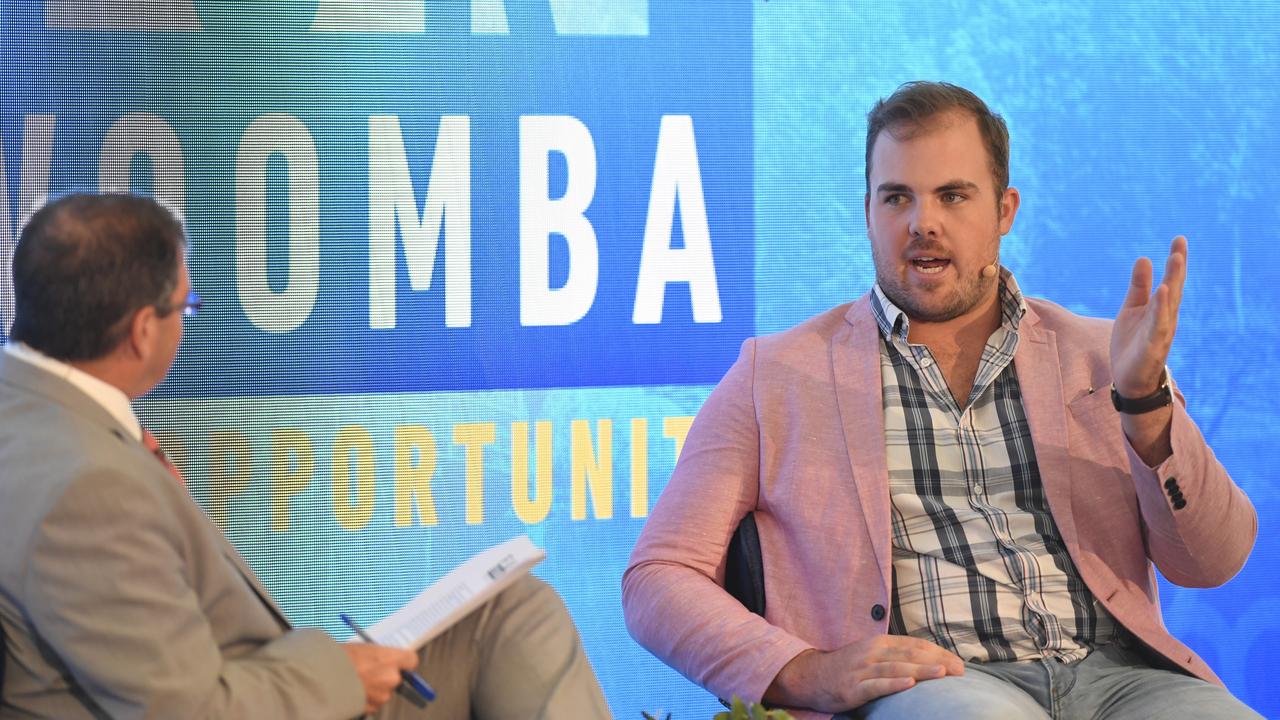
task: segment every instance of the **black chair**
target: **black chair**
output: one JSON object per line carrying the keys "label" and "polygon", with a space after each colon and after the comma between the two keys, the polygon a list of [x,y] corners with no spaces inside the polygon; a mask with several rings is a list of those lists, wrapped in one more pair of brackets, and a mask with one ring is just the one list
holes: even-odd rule
{"label": "black chair", "polygon": [[739,524],[727,548],[725,586],[726,591],[753,613],[764,616],[766,604],[764,578],[759,534],[753,513],[748,513]]}
{"label": "black chair", "polygon": [[[758,530],[753,513],[748,513],[740,522],[731,539],[726,551],[726,563],[725,586],[726,591],[750,611],[761,616],[765,614],[765,591],[761,551]],[[727,708],[731,707],[730,703],[722,697],[717,699]]]}

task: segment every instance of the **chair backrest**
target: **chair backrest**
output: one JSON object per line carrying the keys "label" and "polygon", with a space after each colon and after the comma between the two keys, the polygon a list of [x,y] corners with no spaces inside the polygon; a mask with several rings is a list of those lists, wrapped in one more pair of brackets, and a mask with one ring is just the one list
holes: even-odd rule
{"label": "chair backrest", "polygon": [[[762,560],[758,530],[753,513],[748,513],[740,522],[731,539],[726,551],[726,563],[725,590],[751,612],[763,616],[765,612],[765,591]],[[723,698],[717,698],[727,709],[731,704]]]}
{"label": "chair backrest", "polygon": [[726,566],[725,589],[751,612],[763,616],[765,612],[766,601],[762,560],[758,530],[753,513],[748,513],[739,524],[728,546],[726,553]]}

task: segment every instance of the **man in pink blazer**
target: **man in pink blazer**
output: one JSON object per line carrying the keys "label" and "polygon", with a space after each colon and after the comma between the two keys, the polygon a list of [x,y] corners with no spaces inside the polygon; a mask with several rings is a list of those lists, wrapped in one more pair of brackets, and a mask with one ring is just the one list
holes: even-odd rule
{"label": "man in pink blazer", "polygon": [[[1179,586],[1222,585],[1243,566],[1256,535],[1256,512],[1207,447],[1165,370],[1186,271],[1187,241],[1175,238],[1158,287],[1148,259],[1135,262],[1129,293],[1115,322],[1079,317],[1047,301],[1024,297],[998,259],[1000,237],[1013,225],[1020,197],[1008,183],[1008,136],[1003,121],[967,90],[942,83],[908,83],[869,114],[866,212],[878,283],[868,295],[776,335],[752,339],[704,405],[693,425],[672,478],[652,512],[623,579],[623,607],[632,636],[663,660],[721,697],[738,696],[796,709],[798,718],[848,714],[866,718],[1257,717],[1224,689],[1210,668],[1162,625],[1154,569]],[[753,511],[759,530],[767,603],[764,618],[753,614],[723,590],[726,546],[742,518]]]}

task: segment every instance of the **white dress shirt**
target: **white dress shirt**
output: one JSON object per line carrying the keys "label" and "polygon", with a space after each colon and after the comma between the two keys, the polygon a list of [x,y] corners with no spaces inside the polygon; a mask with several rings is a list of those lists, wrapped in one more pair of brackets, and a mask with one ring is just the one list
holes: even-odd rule
{"label": "white dress shirt", "polygon": [[17,342],[10,342],[3,348],[6,353],[65,380],[83,392],[102,407],[125,428],[135,441],[141,441],[142,435],[141,425],[134,413],[128,396],[121,390],[64,362],[51,358],[23,343]]}

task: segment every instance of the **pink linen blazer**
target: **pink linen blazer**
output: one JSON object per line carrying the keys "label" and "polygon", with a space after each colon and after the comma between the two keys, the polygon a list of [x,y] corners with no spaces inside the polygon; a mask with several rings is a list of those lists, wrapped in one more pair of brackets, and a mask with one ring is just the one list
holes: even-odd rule
{"label": "pink linen blazer", "polygon": [[[673,474],[641,534],[622,582],[625,623],[634,638],[666,663],[719,696],[759,700],[783,665],[808,648],[831,650],[888,630],[888,613],[873,619],[872,607],[891,605],[891,536],[877,327],[866,295],[784,332],[745,341],[740,356],[699,411]],[[1014,361],[1044,487],[1057,526],[1087,586],[1120,623],[1173,666],[1221,684],[1206,663],[1164,629],[1153,565],[1171,582],[1188,587],[1220,586],[1242,568],[1256,535],[1256,511],[1210,451],[1177,392],[1172,423],[1173,456],[1155,470],[1147,467],[1131,450],[1110,401],[1109,321],[1079,317],[1048,301],[1028,298]],[[766,617],[753,615],[723,590],[726,546],[742,516],[755,510],[761,542],[767,601]],[[1176,511],[1163,486],[1173,477],[1187,504]],[[797,718],[827,717],[802,711]]]}

